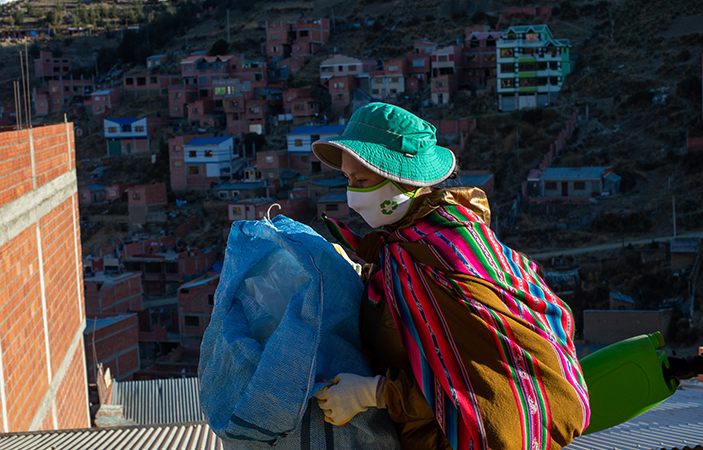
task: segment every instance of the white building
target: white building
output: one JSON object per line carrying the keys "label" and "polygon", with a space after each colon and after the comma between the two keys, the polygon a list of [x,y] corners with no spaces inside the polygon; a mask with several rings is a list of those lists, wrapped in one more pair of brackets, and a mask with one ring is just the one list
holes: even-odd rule
{"label": "white building", "polygon": [[203,174],[208,178],[216,178],[225,177],[229,178],[231,170],[231,165],[235,159],[238,159],[240,155],[234,153],[233,137],[210,137],[208,138],[196,138],[189,141],[183,146],[184,154],[184,162],[187,168],[187,174]]}

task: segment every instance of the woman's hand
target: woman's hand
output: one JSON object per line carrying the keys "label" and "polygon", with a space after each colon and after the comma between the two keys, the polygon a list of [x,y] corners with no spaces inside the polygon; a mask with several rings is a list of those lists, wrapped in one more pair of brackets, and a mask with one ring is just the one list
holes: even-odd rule
{"label": "woman's hand", "polygon": [[[325,421],[335,425],[344,425],[360,412],[364,412],[370,407],[379,407],[378,394],[383,399],[383,392],[386,380],[384,376],[367,377],[346,373],[339,373],[332,381],[334,385],[321,389],[315,396],[325,415]],[[385,407],[383,400],[379,402]]]}

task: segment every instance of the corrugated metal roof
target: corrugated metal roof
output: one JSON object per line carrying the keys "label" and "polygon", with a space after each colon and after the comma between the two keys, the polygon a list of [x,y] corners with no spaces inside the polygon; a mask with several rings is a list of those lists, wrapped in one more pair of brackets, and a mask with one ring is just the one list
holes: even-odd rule
{"label": "corrugated metal roof", "polygon": [[104,191],[105,189],[105,187],[101,185],[97,184],[91,184],[82,186],[92,192]]}
{"label": "corrugated metal roof", "polygon": [[195,138],[189,141],[183,145],[190,146],[195,146],[214,145],[218,145],[232,139],[232,137],[212,137],[208,138]]}
{"label": "corrugated metal roof", "polygon": [[670,251],[678,253],[680,252],[685,253],[697,253],[700,239],[696,238],[676,238],[671,241],[670,246]]}
{"label": "corrugated metal roof", "polygon": [[551,167],[544,170],[540,178],[542,180],[580,179],[599,179],[603,176],[603,172],[609,167],[604,166],[600,167],[567,167],[559,168]]}
{"label": "corrugated metal roof", "polygon": [[189,422],[200,422],[206,419],[200,408],[198,379],[194,377],[187,378],[144,380],[121,382],[114,382],[113,387],[112,405],[124,405],[124,417],[140,425],[147,425]]}
{"label": "corrugated metal roof", "polygon": [[190,423],[164,426],[150,426],[103,428],[0,434],[0,450],[94,450],[98,449],[111,450],[223,450],[222,441],[212,431],[206,423]]}
{"label": "corrugated metal roof", "polygon": [[577,438],[564,449],[571,450],[660,450],[681,449],[703,445],[703,388],[697,381],[687,381],[682,383],[682,387],[664,402],[645,413],[629,421],[614,427],[591,434]]}

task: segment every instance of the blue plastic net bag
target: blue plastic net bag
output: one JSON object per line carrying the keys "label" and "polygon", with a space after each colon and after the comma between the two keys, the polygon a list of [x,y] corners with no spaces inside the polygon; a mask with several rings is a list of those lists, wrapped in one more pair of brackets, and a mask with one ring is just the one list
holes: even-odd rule
{"label": "blue plastic net bag", "polygon": [[[201,405],[212,428],[230,449],[270,449],[272,445],[282,449],[376,449],[391,450],[400,448],[395,428],[386,411],[371,408],[341,427],[328,424],[312,396],[328,383],[317,380],[330,379],[342,372],[371,376],[368,363],[360,348],[358,332],[358,315],[363,286],[356,272],[331,244],[307,226],[280,215],[271,220],[239,221],[232,225],[212,316],[202,342],[199,369]],[[308,278],[289,299],[285,312],[264,346],[252,337],[251,326],[269,315],[244,282],[268,257],[282,249],[289,252]]]}

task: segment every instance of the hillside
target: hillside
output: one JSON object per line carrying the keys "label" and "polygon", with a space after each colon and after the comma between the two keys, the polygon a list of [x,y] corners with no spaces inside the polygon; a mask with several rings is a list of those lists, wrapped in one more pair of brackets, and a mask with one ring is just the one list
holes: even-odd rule
{"label": "hillside", "polygon": [[[461,156],[462,169],[483,170],[496,174],[496,189],[491,201],[501,240],[528,254],[592,245],[673,235],[672,211],[675,201],[677,234],[703,230],[703,155],[686,153],[686,133],[701,114],[701,50],[703,46],[703,2],[696,0],[665,1],[661,0],[569,0],[540,2],[553,10],[548,24],[556,38],[569,40],[574,67],[566,79],[557,106],[498,114],[494,89],[463,90],[449,106],[427,106],[427,93],[399,99],[400,105],[430,119],[476,117],[478,125]],[[144,72],[143,58],[151,54],[209,50],[217,40],[230,39],[227,51],[260,60],[267,22],[329,17],[336,27],[329,41],[289,83],[290,87],[313,86],[322,106],[329,104],[329,97],[319,85],[318,64],[336,51],[353,56],[385,60],[406,54],[415,40],[425,38],[447,46],[465,37],[465,26],[496,23],[501,12],[516,1],[326,0],[259,2],[235,0],[206,0],[202,2],[175,2],[143,5],[140,35],[123,40],[118,28],[139,20],[135,2],[115,2],[115,14],[90,26],[92,36],[61,37],[33,42],[0,42],[0,103],[12,103],[11,81],[19,76],[18,52],[45,49],[74,58],[75,76],[91,76],[97,65],[99,77],[120,61],[125,72]],[[523,204],[512,226],[505,220],[530,170],[536,169],[567,119],[577,112],[580,122],[575,134],[551,165],[556,167],[611,166],[622,177],[620,194],[580,204]],[[634,249],[542,261],[546,267],[576,267],[593,260],[614,261],[608,270],[583,280],[572,300],[575,309],[603,306],[609,289],[637,296],[642,304],[653,308],[664,298],[675,297],[687,291],[685,284],[661,267],[641,265]],[[167,161],[161,152],[156,167],[145,161],[118,162],[104,158],[104,142],[96,135],[77,142],[79,175],[100,165],[113,164],[110,174],[116,181],[136,176],[141,180],[167,180]],[[115,114],[126,116],[167,111],[165,103],[140,99],[124,104]],[[43,5],[48,12],[58,4],[34,0],[5,5],[0,21],[9,30],[8,18],[32,5]],[[62,27],[72,23],[80,7],[99,10],[103,3],[59,3],[63,8]],[[279,148],[287,129],[282,127],[267,137],[269,148]],[[220,238],[217,227],[192,238],[199,243]],[[101,127],[97,119],[67,117],[89,128]],[[155,138],[155,152],[159,152],[159,138],[168,138],[168,132]],[[530,23],[530,20],[503,22],[504,26]],[[45,120],[64,120],[59,115]],[[684,342],[698,331],[681,338]]]}

